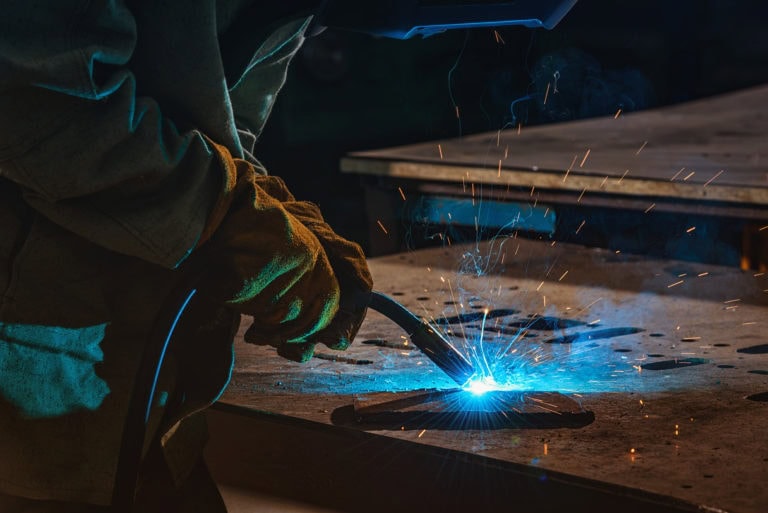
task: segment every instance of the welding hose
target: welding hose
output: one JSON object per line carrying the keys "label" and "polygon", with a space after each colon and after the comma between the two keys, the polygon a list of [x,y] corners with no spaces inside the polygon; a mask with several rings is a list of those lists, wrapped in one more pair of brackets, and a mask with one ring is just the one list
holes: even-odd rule
{"label": "welding hose", "polygon": [[434,329],[425,321],[414,314],[401,304],[387,295],[373,291],[368,298],[368,307],[382,314],[394,322],[407,332],[412,343],[417,347],[434,363],[461,387],[475,374],[474,368],[467,358],[463,355],[441,334]]}

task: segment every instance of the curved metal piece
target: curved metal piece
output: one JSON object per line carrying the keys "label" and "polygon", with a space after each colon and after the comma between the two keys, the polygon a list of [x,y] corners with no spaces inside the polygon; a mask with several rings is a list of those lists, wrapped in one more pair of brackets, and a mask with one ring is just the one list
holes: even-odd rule
{"label": "curved metal piece", "polygon": [[434,329],[425,321],[414,314],[395,300],[379,292],[374,291],[370,294],[368,307],[382,314],[397,324],[408,333],[413,344],[417,347],[433,362],[461,387],[475,374],[474,368],[467,358],[458,351],[444,336]]}

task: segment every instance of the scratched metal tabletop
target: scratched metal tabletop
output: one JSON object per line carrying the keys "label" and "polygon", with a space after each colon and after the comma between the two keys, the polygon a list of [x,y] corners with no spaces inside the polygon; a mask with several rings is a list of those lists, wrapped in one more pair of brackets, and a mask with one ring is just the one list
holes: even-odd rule
{"label": "scratched metal tabletop", "polygon": [[[764,427],[768,416],[768,274],[695,263],[652,259],[601,249],[508,237],[486,242],[417,251],[370,260],[376,286],[443,330],[477,365],[519,395],[519,404],[506,405],[518,421],[490,428],[460,422],[461,406],[453,407],[457,422],[435,422],[434,411],[446,409],[445,402],[430,396],[416,416],[399,399],[426,393],[464,394],[408,341],[406,334],[385,317],[371,311],[351,348],[338,353],[319,346],[312,361],[298,365],[279,358],[273,350],[236,341],[237,361],[231,384],[219,402],[261,412],[269,412],[332,426],[341,425],[379,435],[520,464],[653,493],[718,510],[748,513],[768,512],[768,445]],[[372,405],[377,412],[396,413],[385,422],[365,423],[343,414]]]}

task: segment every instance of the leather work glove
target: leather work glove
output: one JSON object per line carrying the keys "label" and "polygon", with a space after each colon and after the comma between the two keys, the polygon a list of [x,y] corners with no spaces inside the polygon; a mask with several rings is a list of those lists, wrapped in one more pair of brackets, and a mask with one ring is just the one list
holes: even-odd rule
{"label": "leather work glove", "polygon": [[[341,293],[339,308],[330,325],[312,337],[305,343],[288,345],[277,350],[282,356],[297,361],[307,361],[313,354],[315,344],[322,343],[333,350],[344,350],[348,348],[358,331],[366,315],[368,299],[373,283],[364,254],[359,245],[341,237],[325,222],[318,206],[310,202],[296,201],[282,180],[277,177],[261,176],[256,179],[258,184],[271,195],[281,200],[284,208],[313,232],[324,249],[339,284]],[[257,327],[252,327],[245,335],[247,342],[257,338]]]}
{"label": "leather work glove", "polygon": [[253,317],[254,321],[246,334],[246,342],[273,345],[281,356],[297,361],[305,361],[311,358],[315,344],[320,342],[337,349],[345,349],[356,333],[365,315],[365,309],[351,307],[357,294],[371,289],[372,284],[363,253],[358,246],[336,235],[323,220],[318,208],[311,204],[296,201],[279,178],[258,175],[251,164],[243,160],[231,158],[227,149],[212,143],[226,168],[225,192],[209,217],[209,222],[202,236],[198,259],[206,262],[207,272],[202,289],[206,293],[222,298],[239,312]]}

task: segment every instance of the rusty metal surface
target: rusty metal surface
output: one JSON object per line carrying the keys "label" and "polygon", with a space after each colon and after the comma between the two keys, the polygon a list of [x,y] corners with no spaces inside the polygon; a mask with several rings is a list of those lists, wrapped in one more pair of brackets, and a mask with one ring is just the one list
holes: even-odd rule
{"label": "rusty metal surface", "polygon": [[[319,347],[315,359],[303,365],[282,360],[270,349],[237,342],[237,366],[221,402],[332,425],[350,426],[380,435],[555,471],[668,496],[727,511],[757,513],[768,511],[768,439],[764,433],[768,414],[768,308],[768,278],[764,274],[693,263],[646,259],[614,252],[546,242],[505,239],[489,243],[428,250],[372,259],[371,266],[378,289],[390,294],[421,315],[435,320],[465,351],[477,346],[481,332],[486,348],[497,348],[520,397],[557,399],[553,414],[540,422],[514,422],[493,428],[426,416],[391,417],[385,422],[350,422],[365,402],[377,404],[428,394],[418,413],[434,411],[434,394],[452,394],[453,383],[407,342],[407,338],[394,324],[374,312],[369,315],[352,347],[342,354]],[[533,414],[535,406],[522,400],[520,412]],[[403,409],[385,407],[381,412],[397,412]]]}

